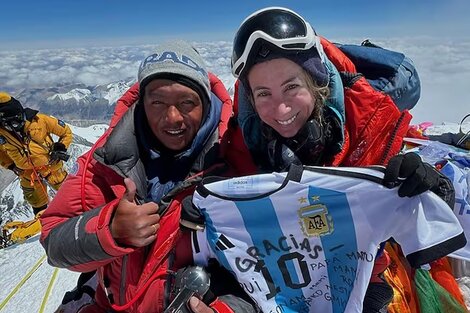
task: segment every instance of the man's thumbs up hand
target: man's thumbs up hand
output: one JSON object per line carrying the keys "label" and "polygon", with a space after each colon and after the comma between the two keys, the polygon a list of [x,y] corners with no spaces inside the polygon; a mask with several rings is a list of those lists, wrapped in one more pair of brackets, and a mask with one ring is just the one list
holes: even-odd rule
{"label": "man's thumbs up hand", "polygon": [[120,201],[112,219],[110,227],[111,233],[116,242],[121,245],[126,246],[142,247],[151,243],[155,240],[159,226],[160,216],[157,214],[158,210],[158,205],[153,202],[146,203],[142,205],[139,205],[134,202],[136,191],[136,184],[129,178],[125,178],[124,183],[126,187],[126,191]]}

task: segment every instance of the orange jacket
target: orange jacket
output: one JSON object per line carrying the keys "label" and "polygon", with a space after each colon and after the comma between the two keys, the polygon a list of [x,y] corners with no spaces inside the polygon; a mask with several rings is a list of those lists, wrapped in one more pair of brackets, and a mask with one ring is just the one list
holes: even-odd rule
{"label": "orange jacket", "polygon": [[[332,165],[337,166],[364,166],[377,164],[384,165],[388,163],[389,159],[400,151],[412,117],[407,110],[400,112],[389,96],[373,89],[363,76],[352,75],[349,84],[344,85],[345,112],[346,116],[345,125],[345,140],[342,151],[336,155]],[[333,63],[339,72],[357,73],[355,65],[333,44],[322,37],[321,43],[329,60]]]}
{"label": "orange jacket", "polygon": [[49,174],[50,160],[49,154],[52,148],[54,141],[51,135],[55,135],[59,137],[58,141],[63,143],[67,149],[72,141],[72,132],[68,125],[61,121],[53,117],[39,113],[30,119],[32,120],[27,120],[24,127],[24,131],[26,135],[23,142],[6,130],[0,127],[0,165],[7,168],[13,164],[17,167],[26,171],[35,169],[44,177]]}

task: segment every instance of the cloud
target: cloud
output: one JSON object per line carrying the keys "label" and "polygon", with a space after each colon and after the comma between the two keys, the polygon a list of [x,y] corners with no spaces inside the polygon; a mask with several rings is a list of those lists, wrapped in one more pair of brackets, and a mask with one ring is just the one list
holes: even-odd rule
{"label": "cloud", "polygon": [[411,111],[414,117],[413,122],[434,121],[435,123],[450,122],[459,122],[466,114],[470,113],[470,103],[468,100],[468,93],[470,86],[470,41],[451,39],[439,38],[413,38],[406,41],[396,41],[396,48],[410,56],[414,62],[418,70],[420,76],[422,88],[421,93],[421,98],[415,108]]}
{"label": "cloud", "polygon": [[[57,49],[5,52],[0,51],[0,87],[13,93],[26,87],[49,87],[70,83],[81,83],[90,86],[124,80],[135,79],[140,62],[153,51],[154,46],[150,45],[94,48]],[[414,116],[413,122],[432,121],[436,123],[449,122],[458,122],[466,113],[470,113],[470,101],[468,101],[468,92],[470,85],[470,40],[455,40],[440,38],[419,37],[403,38],[370,39],[375,43],[387,48],[403,52],[413,60],[418,70],[422,85],[421,99],[412,112]],[[193,43],[206,61],[208,68],[220,78],[228,88],[233,85],[234,79],[230,71],[231,42],[219,41],[221,42],[199,42]],[[344,43],[361,43],[359,39],[334,39],[334,41]]]}
{"label": "cloud", "polygon": [[0,52],[0,85],[6,87],[11,90],[36,87],[38,88],[70,83],[81,83],[88,85],[104,84],[120,80],[128,80],[136,76],[138,66],[144,55],[142,50],[119,48],[92,48],[86,49],[41,50],[14,52]]}

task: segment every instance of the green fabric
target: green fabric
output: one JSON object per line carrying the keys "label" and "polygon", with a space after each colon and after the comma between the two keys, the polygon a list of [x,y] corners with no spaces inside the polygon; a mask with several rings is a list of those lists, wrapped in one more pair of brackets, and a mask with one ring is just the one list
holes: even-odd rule
{"label": "green fabric", "polygon": [[468,310],[465,308],[456,300],[441,286],[437,282],[433,280],[429,272],[423,269],[417,269],[414,277],[416,289],[416,292],[420,307],[420,312],[425,313],[468,313]]}

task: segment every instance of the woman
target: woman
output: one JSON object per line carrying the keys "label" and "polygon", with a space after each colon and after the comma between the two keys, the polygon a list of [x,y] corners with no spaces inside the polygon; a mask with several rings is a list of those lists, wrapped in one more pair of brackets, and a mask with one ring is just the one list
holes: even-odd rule
{"label": "woman", "polygon": [[[412,116],[406,111],[400,112],[389,97],[374,90],[361,75],[356,72],[354,64],[331,43],[317,35],[313,29],[300,15],[286,8],[273,7],[257,11],[243,21],[234,39],[232,59],[232,72],[239,80],[235,97],[235,104],[238,108],[238,119],[246,144],[260,168],[266,171],[283,171],[292,163],[311,165],[344,166],[387,165],[384,183],[391,187],[401,184],[398,192],[400,196],[413,196],[428,190],[437,191],[445,200],[452,201],[453,191],[450,185],[431,165],[423,163],[415,154],[396,155],[400,150]],[[378,312],[386,306],[392,297],[392,290],[380,276],[388,264],[386,254],[379,254],[383,257],[377,258],[373,276],[364,303],[364,312]]]}

